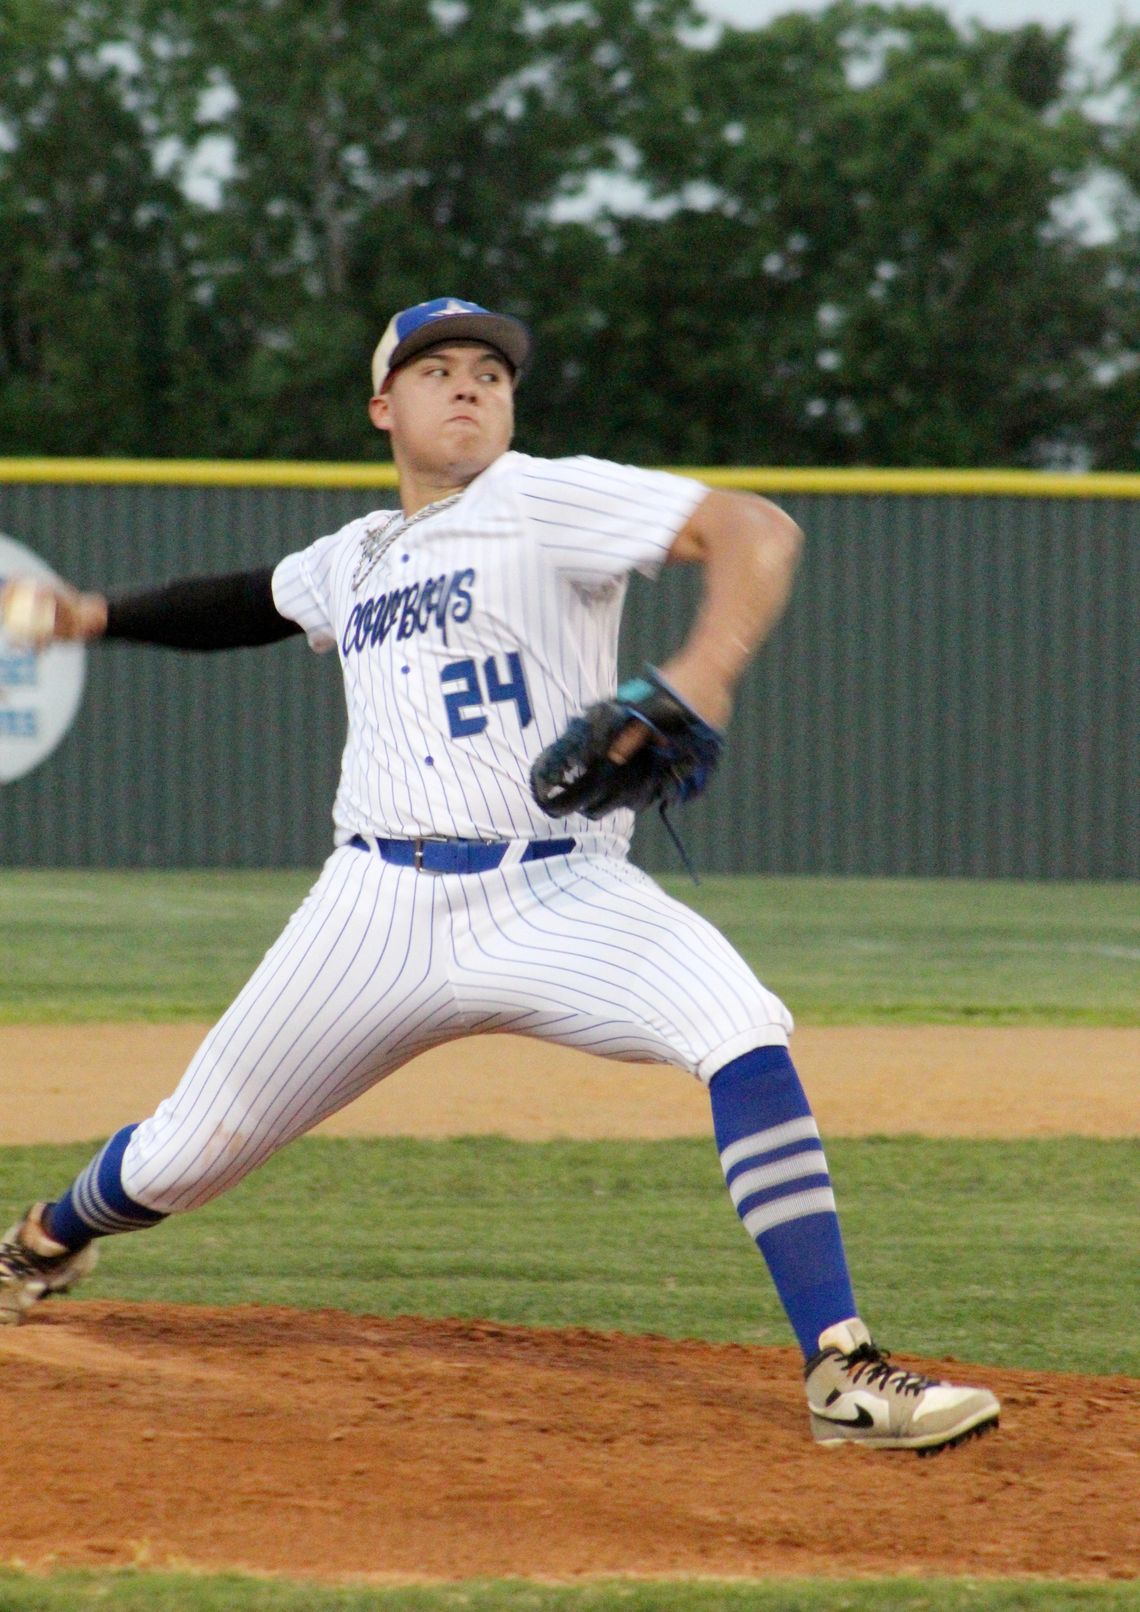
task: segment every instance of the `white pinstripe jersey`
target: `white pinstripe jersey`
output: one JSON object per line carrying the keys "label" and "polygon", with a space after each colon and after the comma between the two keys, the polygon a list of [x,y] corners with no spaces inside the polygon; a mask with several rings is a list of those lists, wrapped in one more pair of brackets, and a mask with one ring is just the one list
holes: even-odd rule
{"label": "white pinstripe jersey", "polygon": [[[708,490],[691,479],[583,457],[547,460],[508,451],[451,502],[408,523],[389,510],[369,514],[279,562],[272,581],[276,608],[304,629],[315,651],[338,650],[345,682],[348,728],[333,816],[338,844],[359,833],[398,838],[525,839],[602,832],[628,844],[634,814],[620,811],[595,824],[576,814],[554,823],[534,802],[528,785],[531,763],[581,709],[615,689],[620,616],[631,571],[655,576],[677,534]],[[362,548],[370,538],[377,556],[370,569]]]}

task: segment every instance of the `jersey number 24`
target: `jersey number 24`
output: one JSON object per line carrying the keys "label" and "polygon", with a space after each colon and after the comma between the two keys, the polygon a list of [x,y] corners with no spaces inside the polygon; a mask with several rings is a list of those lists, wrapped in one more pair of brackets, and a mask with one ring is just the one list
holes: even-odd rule
{"label": "jersey number 24", "polygon": [[507,671],[506,679],[500,676],[495,656],[488,656],[482,664],[483,684],[475,660],[470,658],[450,663],[441,669],[441,685],[457,685],[443,694],[451,736],[456,739],[481,732],[487,727],[488,717],[481,708],[488,703],[514,702],[518,709],[520,727],[525,728],[533,718],[521,657],[517,651],[511,651],[505,656]]}

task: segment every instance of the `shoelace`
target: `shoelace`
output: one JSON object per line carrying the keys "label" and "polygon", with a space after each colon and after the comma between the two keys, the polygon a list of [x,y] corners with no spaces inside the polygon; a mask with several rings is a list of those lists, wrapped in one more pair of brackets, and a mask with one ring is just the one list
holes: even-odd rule
{"label": "shoelace", "polygon": [[846,1357],[846,1363],[855,1382],[865,1379],[868,1386],[889,1387],[900,1393],[916,1396],[935,1383],[933,1379],[891,1364],[887,1352],[879,1349],[875,1346],[864,1344]]}
{"label": "shoelace", "polygon": [[12,1241],[0,1243],[0,1273],[5,1273],[18,1278],[32,1277],[42,1275],[47,1261],[17,1242]]}

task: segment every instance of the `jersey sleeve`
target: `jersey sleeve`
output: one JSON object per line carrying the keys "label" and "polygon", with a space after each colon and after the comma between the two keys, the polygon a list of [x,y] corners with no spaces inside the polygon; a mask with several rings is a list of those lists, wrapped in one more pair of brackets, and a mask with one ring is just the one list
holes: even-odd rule
{"label": "jersey sleeve", "polygon": [[653,578],[662,567],[675,538],[710,489],[692,478],[580,456],[553,461],[518,456],[516,473],[521,504],[530,525],[555,568],[583,586],[595,586],[636,571]]}
{"label": "jersey sleeve", "polygon": [[273,600],[279,614],[299,625],[306,633],[310,647],[320,654],[336,648],[338,637],[335,623],[332,592],[333,568],[344,535],[343,531],[318,540],[307,548],[287,555],[275,567],[272,577]]}

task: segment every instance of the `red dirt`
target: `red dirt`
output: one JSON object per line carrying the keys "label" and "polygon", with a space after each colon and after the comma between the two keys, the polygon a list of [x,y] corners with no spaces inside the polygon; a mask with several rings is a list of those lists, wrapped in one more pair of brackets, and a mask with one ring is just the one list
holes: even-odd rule
{"label": "red dirt", "polygon": [[136,1564],[264,1571],[329,1580],[526,1576],[567,1580],[599,1574],[737,1576],[911,1574],[1128,1578],[1140,1574],[1140,1412],[1133,1380],[977,1368],[901,1357],[899,1363],[990,1385],[1004,1401],[1000,1431],[935,1457],[818,1449],[810,1439],[795,1351],[564,1331],[248,1307],[221,1309],[57,1301],[0,1336],[0,1491],[0,1560],[35,1566]]}

